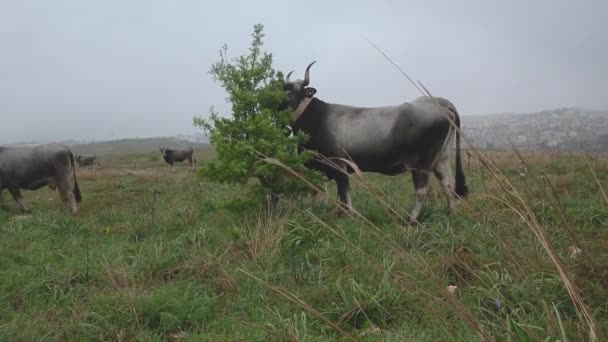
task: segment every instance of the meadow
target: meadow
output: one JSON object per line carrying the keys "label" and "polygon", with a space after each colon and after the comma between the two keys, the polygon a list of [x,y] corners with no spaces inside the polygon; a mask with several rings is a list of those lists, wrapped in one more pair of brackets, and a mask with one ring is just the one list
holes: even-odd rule
{"label": "meadow", "polygon": [[[447,216],[446,203],[437,180],[416,227],[403,225],[399,216],[410,210],[414,200],[410,174],[392,177],[369,174],[353,178],[353,202],[359,216],[336,215],[334,185],[328,182],[328,197],[295,197],[282,200],[277,213],[270,215],[262,202],[244,199],[248,186],[214,184],[188,172],[186,163],[171,169],[154,153],[98,156],[103,168],[95,171],[80,169],[78,175],[83,198],[77,218],[60,212],[59,195],[47,188],[23,194],[34,212],[24,216],[7,194],[3,194],[9,209],[0,212],[0,341],[112,340],[117,341],[303,341],[360,340],[366,341],[589,340],[594,334],[599,341],[608,337],[608,200],[604,191],[608,188],[608,157],[560,153],[524,152],[525,171],[515,151],[484,152],[497,168],[485,167],[475,155],[464,161],[470,195],[458,205],[457,215]],[[213,154],[197,155],[200,165]]]}

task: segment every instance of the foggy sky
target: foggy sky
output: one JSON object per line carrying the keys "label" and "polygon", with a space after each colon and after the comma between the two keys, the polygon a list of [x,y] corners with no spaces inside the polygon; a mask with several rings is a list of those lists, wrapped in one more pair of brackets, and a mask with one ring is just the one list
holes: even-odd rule
{"label": "foggy sky", "polygon": [[317,96],[326,101],[367,106],[395,104],[412,99],[421,94],[365,40],[369,38],[415,79],[421,80],[431,93],[451,99],[463,115],[505,112],[528,112],[566,106],[578,106],[600,109],[608,108],[606,81],[608,77],[608,26],[604,17],[608,10],[608,1],[531,0],[359,1],[304,0],[258,1],[153,1],[149,0],[109,1],[0,1],[0,143],[34,140],[101,139],[173,135],[200,131],[192,126],[192,116],[199,114],[207,117],[210,105],[228,114],[224,91],[207,72],[218,57],[218,50],[226,42],[231,57],[247,52],[254,23],[265,25],[265,49],[273,53],[275,67],[285,73],[295,69],[294,78],[301,78],[308,62],[317,61],[311,70],[311,85],[318,89]]}

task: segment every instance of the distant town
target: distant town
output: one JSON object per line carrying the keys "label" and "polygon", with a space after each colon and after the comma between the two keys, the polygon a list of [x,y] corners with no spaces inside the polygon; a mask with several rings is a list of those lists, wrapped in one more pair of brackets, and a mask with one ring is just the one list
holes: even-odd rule
{"label": "distant town", "polygon": [[461,116],[463,131],[470,143],[476,147],[491,149],[511,149],[511,143],[520,149],[531,150],[560,150],[569,151],[580,150],[598,152],[608,152],[608,111],[602,111],[577,108],[562,108],[535,113],[523,114],[465,115]]}

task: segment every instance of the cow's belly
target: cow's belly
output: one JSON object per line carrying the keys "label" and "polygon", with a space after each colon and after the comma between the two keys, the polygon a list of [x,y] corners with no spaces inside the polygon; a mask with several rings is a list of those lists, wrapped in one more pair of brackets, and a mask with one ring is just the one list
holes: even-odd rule
{"label": "cow's belly", "polygon": [[365,172],[374,172],[389,175],[395,175],[414,169],[424,169],[426,167],[417,153],[411,153],[401,154],[396,151],[392,151],[392,154],[380,153],[373,155],[366,154],[364,155],[353,155],[352,160],[356,163],[358,168]]}
{"label": "cow's belly", "polygon": [[18,184],[19,188],[29,190],[36,190],[41,188],[47,185],[49,185],[50,181],[50,177],[44,177],[42,178],[37,178],[25,180],[23,180]]}
{"label": "cow's belly", "polygon": [[13,181],[11,183],[15,186],[21,189],[32,190],[36,190],[41,188],[49,184],[53,179],[54,175],[50,173],[47,169],[42,170],[38,169],[34,170],[32,169],[26,170],[16,171],[12,173],[12,177]]}
{"label": "cow's belly", "polygon": [[[393,175],[412,170],[430,170],[436,155],[440,152],[445,140],[447,129],[441,122],[431,125],[403,125],[398,134],[386,130],[378,126],[371,126],[368,135],[358,137],[352,134],[343,134],[335,140],[345,148],[346,152],[362,171],[383,173],[389,175]],[[363,135],[361,131],[357,133]]]}
{"label": "cow's belly", "polygon": [[392,138],[390,134],[392,123],[375,122],[367,127],[361,124],[351,124],[350,127],[338,126],[334,126],[332,132],[335,138],[336,143],[344,149],[353,153],[374,153],[384,151],[388,148],[390,148]]}

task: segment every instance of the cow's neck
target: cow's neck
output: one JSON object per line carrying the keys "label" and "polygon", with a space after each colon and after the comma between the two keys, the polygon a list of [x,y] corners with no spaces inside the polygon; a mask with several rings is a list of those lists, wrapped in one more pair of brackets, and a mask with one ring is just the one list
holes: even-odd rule
{"label": "cow's neck", "polygon": [[304,112],[310,104],[311,102],[314,98],[314,96],[312,97],[305,97],[294,111],[292,119],[293,120],[291,121],[295,123]]}

